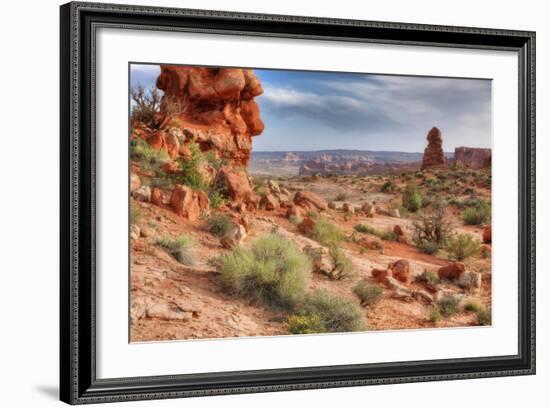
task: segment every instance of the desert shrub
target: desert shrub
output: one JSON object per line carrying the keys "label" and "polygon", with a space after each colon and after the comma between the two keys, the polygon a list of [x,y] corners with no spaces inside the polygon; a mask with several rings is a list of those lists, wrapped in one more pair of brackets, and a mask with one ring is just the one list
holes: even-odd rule
{"label": "desert shrub", "polygon": [[420,274],[415,277],[415,281],[420,282],[424,282],[428,283],[432,285],[436,285],[440,283],[440,279],[437,273],[430,271],[425,270],[424,272]]}
{"label": "desert shrub", "polygon": [[288,218],[289,220],[289,222],[296,226],[303,222],[303,218],[300,216],[296,215],[292,215]]}
{"label": "desert shrub", "polygon": [[470,300],[464,304],[464,311],[471,311],[477,313],[478,325],[487,325],[491,324],[491,311],[482,304],[475,300]]}
{"label": "desert shrub", "polygon": [[139,206],[135,205],[132,204],[130,208],[130,222],[131,224],[135,224],[140,220],[141,216],[141,210]]}
{"label": "desert shrub", "polygon": [[434,198],[430,195],[426,195],[422,197],[422,201],[421,206],[422,208],[426,208],[430,206],[431,206],[434,201]]}
{"label": "desert shrub", "polygon": [[219,237],[223,236],[229,231],[233,224],[232,220],[229,216],[221,214],[213,214],[207,221],[207,227],[209,232]]}
{"label": "desert shrub", "polygon": [[376,228],[366,224],[358,224],[354,226],[354,230],[360,233],[370,234],[379,238],[382,240],[393,241],[397,241],[397,236],[392,230],[382,231]]}
{"label": "desert shrub", "polygon": [[130,95],[132,100],[131,111],[131,122],[142,122],[154,128],[154,114],[158,112],[160,108],[160,104],[162,96],[161,92],[156,87],[152,87],[147,90],[140,84],[133,86],[130,91]]}
{"label": "desert shrub", "polygon": [[479,205],[474,207],[467,208],[463,213],[463,220],[464,224],[469,225],[478,225],[486,223],[490,220],[491,216],[491,206],[487,202],[481,201]]}
{"label": "desert shrub", "polygon": [[389,230],[381,233],[379,237],[380,237],[380,239],[387,241],[397,241],[398,236],[393,232],[394,231]]}
{"label": "desert shrub", "polygon": [[194,189],[205,189],[206,185],[201,169],[203,162],[203,157],[198,144],[194,142],[189,143],[190,156],[180,160],[180,171],[178,175],[179,182],[188,186]]}
{"label": "desert shrub", "polygon": [[440,248],[444,246],[448,238],[450,231],[450,225],[446,218],[446,203],[443,201],[434,201],[430,209],[423,212],[413,224],[414,231],[413,234],[413,241],[418,249],[424,253],[435,254]]}
{"label": "desert shrub", "polygon": [[428,318],[430,322],[436,323],[440,321],[441,319],[441,312],[438,306],[432,306],[429,311]]}
{"label": "desert shrub", "polygon": [[480,241],[469,234],[460,234],[451,237],[447,242],[446,249],[449,253],[452,258],[459,261],[463,260],[479,252],[480,248]]}
{"label": "desert shrub", "polygon": [[367,285],[365,282],[361,281],[356,285],[354,286],[352,290],[354,294],[358,297],[360,301],[362,306],[369,306],[379,302],[382,298],[384,290],[380,287],[375,285]]}
{"label": "desert shrub", "polygon": [[483,325],[483,326],[492,324],[491,323],[491,310],[485,307],[477,311],[478,323],[479,325]]}
{"label": "desert shrub", "polygon": [[381,187],[381,192],[385,193],[394,192],[397,188],[396,184],[392,181],[394,180],[388,180],[384,182],[384,183]]}
{"label": "desert shrub", "polygon": [[250,248],[238,247],[231,252],[217,258],[215,264],[219,271],[222,287],[232,294],[251,298],[270,306],[285,308],[290,308],[303,298],[306,283],[311,265],[309,258],[299,250],[293,242],[275,234],[261,236],[251,243]]}
{"label": "desert shrub", "polygon": [[204,160],[208,163],[208,165],[217,170],[219,170],[224,167],[228,165],[228,160],[227,160],[223,158],[218,158],[214,150],[211,150],[204,153],[203,152],[203,156]]}
{"label": "desert shrub", "polygon": [[377,236],[381,233],[380,232],[379,230],[369,225],[363,224],[358,224],[354,226],[354,230],[361,233],[370,234]]}
{"label": "desert shrub", "polygon": [[334,274],[338,276],[338,279],[342,279],[351,277],[355,275],[354,267],[352,262],[337,246],[332,246],[329,251],[329,253],[333,259],[335,265]]}
{"label": "desert shrub", "polygon": [[432,255],[436,254],[439,250],[441,246],[436,242],[423,239],[421,240],[415,243],[415,244],[419,251],[423,253]]}
{"label": "desert shrub", "polygon": [[439,300],[437,304],[441,313],[444,317],[448,317],[454,315],[458,310],[458,306],[460,302],[459,298],[453,295],[445,295]]}
{"label": "desert shrub", "polygon": [[156,244],[165,249],[169,253],[179,262],[183,264],[191,266],[194,265],[194,260],[192,255],[189,250],[192,245],[192,240],[189,236],[185,235],[181,235],[175,238],[168,236],[163,236],[157,239]]}
{"label": "desert shrub", "polygon": [[337,226],[323,219],[318,219],[315,224],[311,233],[310,237],[328,247],[335,246],[339,244],[344,238],[344,235],[341,229]]}
{"label": "desert shrub", "polygon": [[416,212],[421,208],[422,204],[422,197],[419,190],[417,185],[415,181],[410,181],[407,185],[402,195],[402,200],[403,206],[412,212]]}
{"label": "desert shrub", "polygon": [[348,197],[348,195],[344,192],[340,192],[335,196],[334,201],[345,201]]}
{"label": "desert shrub", "polygon": [[325,333],[325,328],[323,323],[318,315],[292,315],[287,318],[286,324],[289,331],[293,334],[302,334]]}
{"label": "desert shrub", "polygon": [[165,150],[161,150],[157,151],[152,148],[144,139],[138,138],[130,141],[130,153],[131,159],[135,160],[140,162],[143,167],[148,169],[168,160],[169,157]]}
{"label": "desert shrub", "polygon": [[299,309],[296,315],[300,316],[317,317],[321,322],[323,330],[319,332],[347,332],[363,330],[364,329],[361,312],[358,306],[345,298],[329,295],[327,290],[319,289],[307,296],[304,302]]}
{"label": "desert shrub", "polygon": [[208,193],[208,195],[210,203],[211,208],[216,209],[220,208],[224,203],[225,203],[226,199],[223,193],[218,190],[214,189],[210,189]]}
{"label": "desert shrub", "polygon": [[467,311],[478,312],[485,307],[482,304],[475,300],[468,300],[464,305],[464,310]]}

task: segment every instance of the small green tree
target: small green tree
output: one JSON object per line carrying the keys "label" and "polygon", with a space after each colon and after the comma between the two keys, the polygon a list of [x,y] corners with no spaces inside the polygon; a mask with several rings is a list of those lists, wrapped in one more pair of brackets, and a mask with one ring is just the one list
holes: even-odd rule
{"label": "small green tree", "polygon": [[468,234],[459,234],[450,238],[447,244],[447,249],[452,258],[456,260],[461,261],[479,252],[480,246],[480,240],[474,239],[472,235]]}
{"label": "small green tree", "polygon": [[422,204],[422,197],[417,185],[415,181],[411,180],[407,185],[402,195],[402,200],[403,206],[411,212],[416,212],[421,208]]}
{"label": "small green tree", "polygon": [[413,222],[414,231],[413,236],[413,241],[420,250],[427,253],[433,254],[446,243],[451,229],[450,224],[446,218],[446,201],[437,201],[432,204],[430,209],[420,215],[417,221]]}
{"label": "small green tree", "polygon": [[180,161],[180,172],[178,175],[178,181],[195,189],[205,189],[206,183],[201,172],[201,167],[203,163],[203,157],[199,145],[194,142],[189,143],[190,156],[181,160]]}

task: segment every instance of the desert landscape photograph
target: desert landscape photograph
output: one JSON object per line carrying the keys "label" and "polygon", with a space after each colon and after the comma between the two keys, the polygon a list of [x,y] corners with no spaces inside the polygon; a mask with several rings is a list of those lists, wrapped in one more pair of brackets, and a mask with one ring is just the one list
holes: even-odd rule
{"label": "desert landscape photograph", "polygon": [[133,342],[338,333],[410,329],[434,329],[491,326],[492,289],[491,194],[492,96],[490,79],[455,78],[271,69],[130,63],[129,68],[128,208],[129,212],[129,341]]}

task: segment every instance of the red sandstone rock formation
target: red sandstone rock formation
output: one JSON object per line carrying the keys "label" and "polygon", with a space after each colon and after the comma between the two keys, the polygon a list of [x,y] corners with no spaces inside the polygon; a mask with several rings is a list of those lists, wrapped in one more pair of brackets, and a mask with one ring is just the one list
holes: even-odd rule
{"label": "red sandstone rock formation", "polygon": [[[161,65],[161,75],[157,78],[157,87],[164,91],[160,109],[155,119],[160,128],[169,129],[175,127],[181,130],[181,138],[178,142],[187,144],[191,139],[198,143],[202,151],[214,150],[218,157],[226,159],[236,166],[247,166],[250,157],[252,144],[251,138],[260,134],[265,129],[254,97],[263,93],[262,86],[252,70],[244,69],[192,67]],[[176,148],[173,137],[167,137],[170,133],[165,132],[155,136],[154,144],[160,148],[164,144],[172,157]]]}
{"label": "red sandstone rock formation", "polygon": [[440,267],[437,272],[438,275],[441,279],[454,280],[458,279],[463,272],[465,272],[465,267],[463,263],[452,263],[446,266]]}
{"label": "red sandstone rock formation", "polygon": [[403,283],[410,283],[410,266],[408,260],[400,259],[388,265],[388,270],[391,270],[392,277],[399,281]]}
{"label": "red sandstone rock formation", "polygon": [[295,204],[304,208],[308,210],[317,210],[322,211],[328,209],[328,205],[324,199],[318,195],[312,192],[308,191],[299,191],[295,194],[294,201]]}
{"label": "red sandstone rock formation", "polygon": [[481,148],[459,147],[455,148],[454,159],[456,163],[459,163],[465,166],[473,169],[477,169],[486,168],[491,166],[491,149]]}
{"label": "red sandstone rock formation", "polygon": [[260,199],[254,192],[251,184],[246,172],[242,171],[235,171],[227,167],[220,170],[217,178],[227,188],[227,192],[232,201],[238,205],[244,205],[249,210],[254,211],[257,207]]}
{"label": "red sandstone rock formation", "polygon": [[438,168],[445,167],[446,163],[445,157],[443,152],[442,143],[441,131],[437,127],[433,127],[428,133],[427,137],[428,143],[427,147],[425,148],[422,165],[422,169],[434,168]]}

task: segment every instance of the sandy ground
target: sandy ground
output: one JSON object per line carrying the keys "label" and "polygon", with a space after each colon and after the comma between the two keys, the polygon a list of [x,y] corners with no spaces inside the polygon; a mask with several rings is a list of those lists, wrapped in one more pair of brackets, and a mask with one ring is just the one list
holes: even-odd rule
{"label": "sandy ground", "polygon": [[[217,271],[207,262],[211,258],[226,251],[215,237],[206,230],[205,221],[190,222],[176,215],[167,207],[162,208],[149,203],[132,202],[142,208],[141,224],[147,226],[151,235],[131,242],[131,341],[142,341],[211,338],[289,334],[284,322],[286,315],[238,297],[231,296],[222,291]],[[451,262],[447,259],[421,253],[411,244],[385,241],[383,250],[363,250],[355,243],[347,242],[342,245],[342,249],[355,265],[356,274],[352,279],[332,280],[318,273],[311,273],[308,290],[324,288],[334,295],[338,295],[360,303],[350,289],[360,280],[372,281],[371,272],[373,268],[386,268],[389,263],[399,259],[408,259],[413,276],[426,270],[433,271]],[[473,312],[462,312],[435,323],[428,320],[430,305],[420,301],[405,302],[391,297],[391,290],[386,290],[383,300],[373,306],[362,309],[364,323],[370,330],[451,327],[476,325],[477,317]],[[378,192],[381,180],[324,179],[318,180],[291,179],[281,183],[291,191],[306,190],[315,192],[329,200],[344,193],[347,201],[357,205],[367,202],[389,203],[395,196]],[[274,231],[296,242],[300,247],[319,244],[300,234],[295,226],[286,219],[283,209],[269,212],[262,211],[249,215],[251,221],[249,233],[243,244],[248,245],[255,237]],[[330,209],[323,215],[336,224],[348,235],[352,235],[354,224],[365,223],[383,230],[399,225],[404,230],[406,239],[410,243],[413,219],[391,217],[377,214],[371,219],[360,213],[350,216],[337,209]],[[465,261],[467,269],[482,272],[482,288],[475,294],[465,292],[452,283],[442,284],[443,289],[459,294],[466,298],[473,297],[489,307],[491,303],[491,259],[476,256]],[[196,263],[191,267],[182,265],[154,243],[158,236],[176,236],[183,233],[191,236],[194,243],[191,251]],[[461,226],[456,213],[450,212],[456,230],[481,238],[481,227]],[[423,287],[413,282],[410,288],[419,289]]]}

